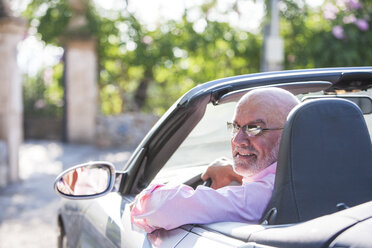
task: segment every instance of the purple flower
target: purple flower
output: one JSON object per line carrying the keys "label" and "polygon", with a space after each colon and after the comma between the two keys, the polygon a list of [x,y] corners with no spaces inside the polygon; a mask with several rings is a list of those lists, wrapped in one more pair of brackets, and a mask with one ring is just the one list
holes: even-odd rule
{"label": "purple flower", "polygon": [[345,35],[344,37],[344,29],[339,25],[337,25],[332,28],[332,33],[336,38],[342,40],[340,39],[344,39]]}
{"label": "purple flower", "polygon": [[337,6],[342,9],[344,10],[346,7],[346,5],[349,0],[336,0],[336,6]]}
{"label": "purple flower", "polygon": [[357,0],[348,0],[347,3],[349,8],[353,10],[354,10],[358,9],[362,7],[362,4]]}
{"label": "purple flower", "polygon": [[357,19],[356,18],[354,14],[350,14],[352,15],[346,16],[343,17],[343,21],[345,24],[354,23],[355,23]]}
{"label": "purple flower", "polygon": [[337,14],[339,10],[338,9],[335,5],[329,3],[327,4],[323,7],[323,17],[328,20],[332,20],[336,19],[336,14]]}
{"label": "purple flower", "polygon": [[357,19],[355,23],[358,28],[363,31],[365,31],[369,29],[369,25],[367,21],[363,19]]}

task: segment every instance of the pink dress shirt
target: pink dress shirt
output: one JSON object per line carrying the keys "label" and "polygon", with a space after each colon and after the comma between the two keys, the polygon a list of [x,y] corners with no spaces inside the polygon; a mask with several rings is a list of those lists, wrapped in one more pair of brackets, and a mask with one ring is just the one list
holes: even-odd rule
{"label": "pink dress shirt", "polygon": [[159,184],[153,184],[141,192],[135,199],[131,212],[131,221],[137,226],[149,233],[157,229],[162,228],[169,230],[185,224],[204,224],[227,221],[254,223],[258,223],[271,197],[274,184],[277,163],[274,163],[252,177],[244,177],[242,186],[228,186],[215,190],[211,188],[203,186],[198,186],[195,190],[189,186],[185,185],[172,186]]}

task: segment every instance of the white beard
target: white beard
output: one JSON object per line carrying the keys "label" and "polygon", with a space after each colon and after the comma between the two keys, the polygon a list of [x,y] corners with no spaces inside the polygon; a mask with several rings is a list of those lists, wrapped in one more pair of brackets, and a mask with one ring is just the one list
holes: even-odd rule
{"label": "white beard", "polygon": [[263,160],[259,161],[256,160],[253,164],[252,162],[248,167],[246,164],[242,164],[238,163],[238,165],[234,160],[234,171],[243,176],[252,176],[257,174],[264,169],[272,164],[277,161],[280,143],[280,139],[278,139],[273,148],[270,152],[268,156],[266,156]]}

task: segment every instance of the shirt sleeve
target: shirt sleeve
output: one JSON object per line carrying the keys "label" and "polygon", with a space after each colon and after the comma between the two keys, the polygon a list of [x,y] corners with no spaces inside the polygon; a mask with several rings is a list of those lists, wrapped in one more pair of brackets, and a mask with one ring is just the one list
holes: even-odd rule
{"label": "shirt sleeve", "polygon": [[211,188],[203,186],[199,186],[196,190],[186,185],[171,186],[169,185],[151,185],[146,189],[135,199],[131,212],[131,221],[136,225],[147,232],[151,232],[156,229],[163,228],[169,230],[185,224],[206,224],[216,222],[229,221],[257,223],[266,207],[271,196],[273,187],[274,175],[270,175],[263,180],[246,183],[241,186],[228,186],[215,190]]}

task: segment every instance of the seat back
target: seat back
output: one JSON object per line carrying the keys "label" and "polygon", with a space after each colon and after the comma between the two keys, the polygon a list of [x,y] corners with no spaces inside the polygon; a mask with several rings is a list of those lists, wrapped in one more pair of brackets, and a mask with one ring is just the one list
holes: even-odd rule
{"label": "seat back", "polygon": [[277,171],[272,198],[266,209],[263,221],[269,224],[286,224],[304,221],[337,211],[337,204],[342,203],[349,207],[372,200],[372,149],[370,136],[362,113],[357,105],[344,99],[322,99],[309,101],[301,104],[291,111],[287,119],[282,135],[278,160]]}

